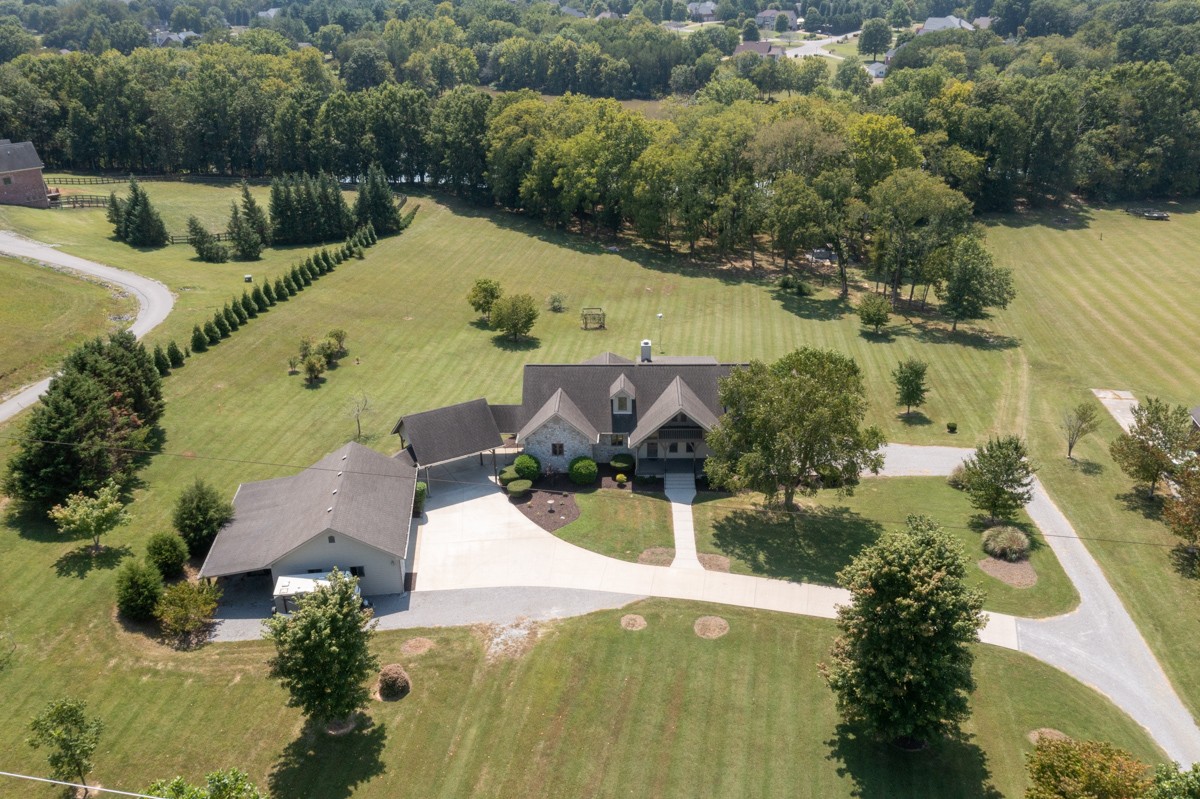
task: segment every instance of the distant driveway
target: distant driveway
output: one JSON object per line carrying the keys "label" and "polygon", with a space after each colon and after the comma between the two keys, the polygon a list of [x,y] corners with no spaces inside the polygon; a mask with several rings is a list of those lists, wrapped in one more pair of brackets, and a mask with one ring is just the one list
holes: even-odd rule
{"label": "distant driveway", "polygon": [[[158,281],[64,253],[48,245],[28,239],[7,231],[0,231],[0,254],[79,272],[92,276],[108,284],[119,286],[135,297],[139,307],[136,319],[129,329],[139,338],[164,321],[172,309],[174,299],[167,287]],[[5,422],[35,402],[49,386],[50,377],[36,383],[24,387],[0,403],[0,423]]]}
{"label": "distant driveway", "polygon": [[855,31],[846,34],[807,41],[796,47],[786,50],[786,55],[791,58],[799,58],[809,56],[822,56],[838,60],[844,60],[844,57],[827,51],[823,48],[829,45],[837,43],[844,40],[848,41],[853,37],[858,35],[861,31]]}

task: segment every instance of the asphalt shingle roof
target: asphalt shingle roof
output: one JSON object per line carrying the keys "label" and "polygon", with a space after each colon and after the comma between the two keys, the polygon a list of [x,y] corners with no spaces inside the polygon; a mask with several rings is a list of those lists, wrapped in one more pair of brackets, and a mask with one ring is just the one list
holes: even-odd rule
{"label": "asphalt shingle roof", "polygon": [[486,400],[477,399],[442,408],[404,416],[397,423],[392,432],[400,434],[407,443],[418,463],[423,466],[433,465],[498,447],[503,443],[496,419]]}
{"label": "asphalt shingle roof", "polygon": [[26,142],[14,143],[4,138],[0,143],[0,173],[7,173],[30,169],[42,168],[43,164],[38,156],[32,142]]}
{"label": "asphalt shingle roof", "polygon": [[277,479],[241,484],[234,499],[235,519],[219,532],[200,572],[203,577],[223,576],[268,568],[279,559],[316,536],[331,530],[398,557],[406,556],[416,479],[416,467],[405,458],[389,458],[352,441],[298,474]]}
{"label": "asphalt shingle roof", "polygon": [[710,431],[718,422],[716,414],[710,410],[680,377],[676,377],[648,410],[641,417],[629,440],[630,447],[636,447],[680,412],[684,413],[706,431]]}
{"label": "asphalt shingle roof", "polygon": [[597,443],[599,439],[599,432],[562,388],[559,388],[530,419],[522,428],[516,437],[519,442],[553,418],[558,418],[575,428],[593,443]]}

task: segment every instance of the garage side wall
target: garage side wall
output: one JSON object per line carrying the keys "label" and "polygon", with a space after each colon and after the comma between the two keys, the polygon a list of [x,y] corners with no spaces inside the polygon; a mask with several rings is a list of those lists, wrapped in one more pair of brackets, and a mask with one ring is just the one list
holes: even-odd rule
{"label": "garage side wall", "polygon": [[[360,581],[360,590],[365,595],[403,593],[405,561],[340,533],[327,530],[274,563],[271,570],[273,580],[284,575],[302,575],[311,570],[328,571],[335,566],[346,573],[353,567],[361,567],[363,571]],[[334,542],[328,542],[332,535]]]}

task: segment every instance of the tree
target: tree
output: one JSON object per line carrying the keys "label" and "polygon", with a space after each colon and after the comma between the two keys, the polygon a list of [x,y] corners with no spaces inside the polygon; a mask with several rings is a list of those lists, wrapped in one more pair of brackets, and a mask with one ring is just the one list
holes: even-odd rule
{"label": "tree", "polygon": [[336,568],[328,575],[327,584],[298,599],[298,609],[289,616],[279,615],[265,620],[266,636],[274,642],[277,654],[270,661],[271,676],[279,680],[289,693],[289,706],[299,707],[306,716],[317,722],[344,722],[367,703],[369,696],[366,681],[379,666],[378,661],[370,651],[370,644],[376,629],[369,610],[363,611],[357,590],[357,578],[344,575]]}
{"label": "tree", "polygon": [[974,686],[971,670],[979,630],[984,626],[982,591],[966,587],[966,564],[960,544],[928,517],[909,516],[906,530],[887,534],[860,554],[837,575],[839,584],[851,592],[851,602],[838,608],[839,637],[835,640],[829,665],[822,664],[821,671],[835,694],[840,714],[850,723],[860,725],[877,737],[906,746],[920,745],[953,732],[969,714],[968,697]]}
{"label": "tree", "polygon": [[196,635],[206,628],[211,623],[222,593],[215,583],[204,582],[194,583],[185,580],[168,586],[162,593],[154,609],[154,616],[159,622],[165,635],[177,638],[184,638]]}
{"label": "tree", "polygon": [[170,340],[166,350],[166,354],[171,368],[183,368],[185,361],[184,355],[174,340]]}
{"label": "tree", "polygon": [[154,364],[160,376],[167,376],[170,372],[171,365],[167,355],[160,344],[156,344],[153,354]]}
{"label": "tree", "polygon": [[910,414],[913,406],[923,405],[928,388],[925,380],[928,365],[922,361],[914,359],[909,359],[900,362],[892,374],[897,390],[897,404],[906,406],[906,415]]}
{"label": "tree", "polygon": [[268,799],[250,780],[246,772],[233,768],[212,772],[205,776],[205,784],[201,786],[191,785],[184,781],[182,777],[177,777],[170,781],[160,780],[146,788],[145,793],[164,799]]}
{"label": "tree", "polygon": [[37,39],[13,22],[6,22],[0,25],[0,64],[4,64],[22,54],[37,49]]}
{"label": "tree", "polygon": [[109,215],[110,221],[115,221],[115,231],[117,238],[135,247],[161,247],[168,243],[169,237],[162,219],[153,206],[148,196],[135,179],[131,179],[129,196],[118,205]]}
{"label": "tree", "polygon": [[872,82],[871,77],[863,67],[862,63],[857,58],[851,57],[841,61],[836,68],[833,83],[835,87],[859,96],[865,95],[871,87]]}
{"label": "tree", "polygon": [[1122,433],[1110,446],[1110,455],[1122,471],[1133,480],[1147,484],[1148,490],[1148,497],[1153,499],[1158,481],[1171,467],[1171,462],[1162,451],[1151,444],[1128,433]]}
{"label": "tree", "polygon": [[356,424],[356,441],[362,438],[361,428],[361,418],[372,411],[368,397],[365,393],[360,391],[359,395],[353,398],[350,405],[350,415],[354,420]]}
{"label": "tree", "polygon": [[186,542],[175,532],[163,530],[153,534],[147,542],[147,562],[153,565],[161,575],[167,578],[178,577],[184,573],[184,566],[188,558],[188,550]]}
{"label": "tree", "polygon": [[760,40],[760,36],[758,27],[754,19],[747,19],[742,28],[742,38],[743,42],[756,42]]}
{"label": "tree", "polygon": [[338,328],[334,328],[327,333],[327,337],[335,344],[338,355],[344,355],[346,352],[345,343],[348,337],[348,333],[344,329]]}
{"label": "tree", "polygon": [[120,495],[120,489],[115,481],[110,480],[92,496],[81,492],[70,495],[64,504],[54,506],[49,512],[49,516],[56,524],[60,533],[74,537],[90,537],[93,541],[93,552],[99,552],[101,548],[100,541],[101,537],[129,519]]}
{"label": "tree", "polygon": [[862,373],[854,360],[835,351],[803,348],[770,365],[753,360],[747,368],[736,370],[720,381],[719,398],[727,411],[706,438],[713,453],[704,466],[707,475],[715,484],[761,491],[771,503],[782,494],[784,507],[792,508],[797,490],[813,493],[825,477],[851,487],[865,469],[877,474],[882,467],[884,438],[876,427],[860,427],[867,408]]}
{"label": "tree", "polygon": [[208,346],[208,338],[202,330],[199,325],[195,325],[191,337],[191,352],[203,352],[207,350]]}
{"label": "tree", "polygon": [[912,21],[910,10],[906,0],[895,0],[888,12],[887,21],[892,28],[906,28],[910,26]]}
{"label": "tree", "polygon": [[493,303],[490,315],[490,320],[493,327],[502,331],[515,341],[529,334],[539,315],[538,305],[530,294],[519,294],[518,295],[502,296]]}
{"label": "tree", "polygon": [[963,236],[953,242],[948,253],[948,271],[945,284],[945,294],[942,298],[943,310],[953,319],[952,330],[956,330],[958,322],[985,318],[988,308],[1005,308],[1016,296],[1010,269],[995,265],[991,255],[976,236]]}
{"label": "tree", "polygon": [[863,24],[857,45],[858,53],[862,55],[870,54],[872,61],[876,60],[876,55],[880,52],[886,51],[892,42],[892,30],[887,21],[881,18],[867,19]]}
{"label": "tree", "polygon": [[360,181],[354,211],[356,221],[359,226],[372,225],[379,234],[386,235],[399,232],[401,228],[401,215],[386,175],[382,167],[377,163],[372,163],[364,179]]}
{"label": "tree", "polygon": [[249,190],[248,184],[243,180],[241,186],[241,202],[242,218],[250,229],[254,231],[263,247],[268,246],[271,242],[271,225],[266,214],[254,199]]}
{"label": "tree", "polygon": [[1097,430],[1100,425],[1100,417],[1095,403],[1085,401],[1065,411],[1063,415],[1061,425],[1066,437],[1068,449],[1067,457],[1071,459],[1074,446],[1083,438]]}
{"label": "tree", "polygon": [[1175,473],[1176,465],[1187,462],[1192,452],[1200,451],[1200,431],[1196,430],[1186,406],[1173,406],[1155,397],[1150,397],[1133,408],[1134,423],[1128,433],[1123,434],[1110,446],[1110,453],[1121,469],[1131,478],[1148,483],[1148,496],[1153,497],[1159,478]]}
{"label": "tree", "polygon": [[965,489],[974,507],[987,513],[990,519],[1011,519],[1017,510],[1027,504],[1032,497],[1033,476],[1036,470],[1029,460],[1024,442],[1018,436],[1006,436],[991,439],[976,450],[976,455],[964,461],[964,477]]}
{"label": "tree", "polygon": [[194,557],[206,550],[221,528],[233,518],[234,513],[232,504],[222,498],[213,487],[198,477],[192,485],[186,488],[177,499],[173,512],[173,523],[176,530],[187,543],[189,551]]}
{"label": "tree", "polygon": [[317,384],[326,369],[326,363],[325,359],[315,352],[304,358],[301,365],[308,385],[312,386]]}
{"label": "tree", "polygon": [[870,293],[862,297],[856,308],[861,324],[873,327],[876,334],[880,333],[880,328],[889,322],[891,305],[889,301],[880,294]]}
{"label": "tree", "polygon": [[195,249],[197,255],[203,262],[218,263],[225,263],[228,259],[228,250],[223,244],[219,243],[214,235],[207,230],[195,216],[190,216],[187,224],[189,241]]}
{"label": "tree", "polygon": [[774,31],[777,33],[783,33],[788,31],[790,26],[789,18],[784,14],[781,13],[776,15],[774,23]]}
{"label": "tree", "polygon": [[1159,764],[1155,769],[1152,788],[1145,795],[1145,799],[1200,799],[1200,768],[1197,764],[1193,764],[1192,768],[1184,772],[1175,764]]}
{"label": "tree", "polygon": [[1056,740],[1044,737],[1039,739],[1033,752],[1027,756],[1027,769],[1031,783],[1025,794],[1025,799],[1136,799],[1146,796],[1152,784],[1148,772],[1148,767],[1130,754],[1107,743],[1092,741]]}
{"label": "tree", "polygon": [[238,258],[244,260],[256,260],[260,257],[264,243],[256,229],[241,211],[236,203],[231,203],[231,212],[227,230]]}
{"label": "tree", "polygon": [[125,562],[117,573],[116,582],[116,600],[119,613],[129,619],[137,621],[147,621],[154,618],[155,609],[163,591],[163,582],[162,575],[154,565],[148,562],[131,559]]}
{"label": "tree", "polygon": [[1167,499],[1163,509],[1163,519],[1171,532],[1185,540],[1194,549],[1200,542],[1200,461],[1194,460],[1179,470],[1176,476],[1176,493]]}
{"label": "tree", "polygon": [[[34,749],[49,748],[48,760],[53,778],[65,781],[77,780],[79,784],[86,784],[86,777],[93,767],[92,758],[103,730],[103,722],[97,718],[88,718],[86,704],[83,700],[59,699],[50,702],[30,723],[30,735],[26,742]],[[85,789],[84,796],[90,792]]]}

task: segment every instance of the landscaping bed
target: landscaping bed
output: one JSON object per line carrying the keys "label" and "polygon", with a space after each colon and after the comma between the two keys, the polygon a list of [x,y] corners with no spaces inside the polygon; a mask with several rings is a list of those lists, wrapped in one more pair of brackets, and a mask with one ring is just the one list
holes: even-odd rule
{"label": "landscaping bed", "polygon": [[571,492],[539,489],[535,489],[525,496],[512,500],[513,504],[528,518],[545,530],[552,533],[579,518],[580,510]]}

